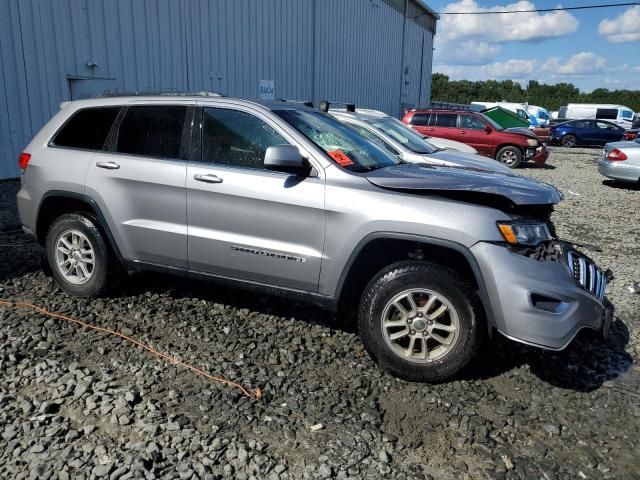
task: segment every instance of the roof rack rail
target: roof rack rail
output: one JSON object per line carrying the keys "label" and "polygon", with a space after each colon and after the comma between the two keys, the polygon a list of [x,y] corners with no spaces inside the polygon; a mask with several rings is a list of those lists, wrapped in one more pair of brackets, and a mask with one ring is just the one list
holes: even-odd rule
{"label": "roof rack rail", "polygon": [[326,113],[328,112],[331,104],[332,103],[345,106],[347,112],[355,112],[356,106],[355,108],[355,103],[334,102],[330,102],[326,100],[322,100],[319,106],[319,110]]}
{"label": "roof rack rail", "polygon": [[464,104],[451,102],[437,101],[431,101],[429,108],[433,109],[452,110],[460,110],[467,111],[471,110],[470,104]]}
{"label": "roof rack rail", "polygon": [[110,91],[106,91],[101,94],[95,96],[94,98],[117,97],[122,97],[137,96],[141,97],[150,96],[189,96],[212,97],[222,97],[226,96],[218,92],[202,91],[194,92],[172,91],[156,91],[128,92]]}
{"label": "roof rack rail", "polygon": [[294,103],[301,104],[305,106],[313,108],[314,106],[312,101],[308,100],[297,100],[280,98],[275,101],[277,101],[289,103]]}

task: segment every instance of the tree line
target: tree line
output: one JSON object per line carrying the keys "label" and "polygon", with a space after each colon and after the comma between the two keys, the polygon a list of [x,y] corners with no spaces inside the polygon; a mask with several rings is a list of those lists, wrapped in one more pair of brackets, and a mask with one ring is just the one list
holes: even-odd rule
{"label": "tree line", "polygon": [[583,92],[572,83],[560,83],[552,85],[541,83],[535,80],[530,80],[525,88],[517,81],[510,80],[496,81],[498,80],[472,81],[465,80],[451,81],[447,75],[435,72],[432,76],[432,87],[431,100],[467,104],[473,101],[482,101],[495,102],[505,100],[510,102],[525,103],[544,107],[551,111],[569,103],[605,103],[625,105],[637,112],[640,111],[640,90],[610,90],[603,88],[598,88],[589,93]]}

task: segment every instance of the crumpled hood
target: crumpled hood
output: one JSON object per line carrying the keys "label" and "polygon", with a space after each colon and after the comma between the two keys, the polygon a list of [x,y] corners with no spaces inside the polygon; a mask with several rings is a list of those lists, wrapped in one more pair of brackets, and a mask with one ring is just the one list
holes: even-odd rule
{"label": "crumpled hood", "polygon": [[562,195],[554,186],[518,175],[465,167],[409,164],[400,164],[368,172],[366,176],[367,180],[378,187],[395,190],[406,191],[422,191],[435,193],[444,192],[479,193],[499,196],[508,199],[516,205],[543,205],[556,204],[562,199]]}
{"label": "crumpled hood", "polygon": [[502,131],[510,133],[522,134],[532,138],[538,138],[530,129],[523,127],[510,127],[512,128],[507,128]]}
{"label": "crumpled hood", "polygon": [[421,155],[419,159],[431,164],[449,166],[459,166],[493,172],[499,172],[511,174],[513,172],[508,167],[496,160],[475,154],[466,153],[449,149],[445,150],[440,150],[431,154]]}

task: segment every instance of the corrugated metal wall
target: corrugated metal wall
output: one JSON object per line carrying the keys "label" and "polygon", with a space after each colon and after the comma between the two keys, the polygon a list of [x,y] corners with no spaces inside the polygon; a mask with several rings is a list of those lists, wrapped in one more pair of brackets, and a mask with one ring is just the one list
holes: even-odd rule
{"label": "corrugated metal wall", "polygon": [[[411,21],[404,21],[403,13],[381,0],[0,0],[0,179],[19,175],[16,163],[17,155],[39,129],[57,111],[60,102],[109,90],[126,91],[217,91],[228,95],[256,98],[260,79],[275,81],[275,97],[353,102],[398,116],[402,106],[426,105],[429,101],[433,34]],[[405,28],[404,57],[402,53],[403,24]]]}

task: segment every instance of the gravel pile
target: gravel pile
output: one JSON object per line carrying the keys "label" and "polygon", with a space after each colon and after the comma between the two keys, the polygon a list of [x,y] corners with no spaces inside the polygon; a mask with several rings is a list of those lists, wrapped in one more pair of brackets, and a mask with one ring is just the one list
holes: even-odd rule
{"label": "gravel pile", "polygon": [[[271,297],[158,275],[137,275],[109,297],[91,301],[67,297],[39,269],[39,248],[33,244],[12,246],[26,241],[20,233],[0,235],[0,298],[28,301],[59,313],[123,332],[205,370],[265,392],[261,401],[249,400],[236,389],[217,384],[161,360],[118,339],[29,311],[0,307],[0,478],[68,479],[85,478],[273,479],[298,478],[496,479],[639,478],[640,449],[639,295],[628,288],[640,280],[639,189],[604,184],[595,167],[596,150],[554,150],[548,169],[528,168],[521,173],[558,185],[566,197],[553,216],[560,237],[601,245],[604,251],[592,255],[617,275],[607,292],[617,311],[608,343],[585,331],[564,353],[546,352],[495,338],[456,381],[432,386],[402,382],[383,373],[369,360],[353,328],[319,309]],[[0,231],[16,222],[11,198],[16,192],[16,183],[0,183]]]}

